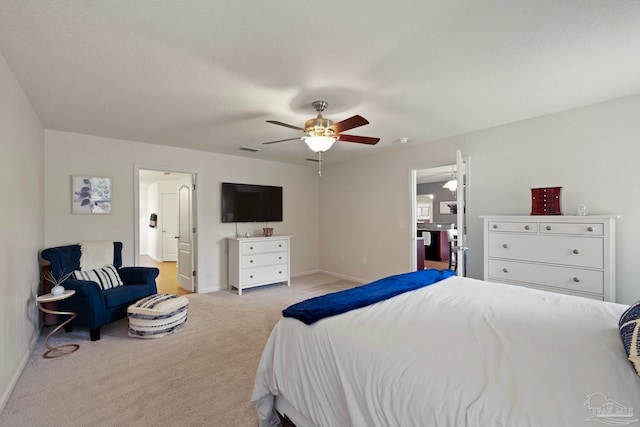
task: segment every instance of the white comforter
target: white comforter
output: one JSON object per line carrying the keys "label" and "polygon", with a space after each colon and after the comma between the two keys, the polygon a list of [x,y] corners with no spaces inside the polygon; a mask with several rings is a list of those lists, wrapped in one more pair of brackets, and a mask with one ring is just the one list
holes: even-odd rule
{"label": "white comforter", "polygon": [[374,305],[322,320],[310,326],[290,318],[284,318],[276,325],[265,347],[258,370],[252,401],[257,405],[261,426],[279,425],[273,409],[274,396],[282,395],[305,417],[317,426],[567,426],[594,425],[593,421],[621,421],[627,424],[638,420],[633,411],[640,412],[640,380],[627,360],[618,331],[618,319],[627,306],[465,278],[454,277]]}

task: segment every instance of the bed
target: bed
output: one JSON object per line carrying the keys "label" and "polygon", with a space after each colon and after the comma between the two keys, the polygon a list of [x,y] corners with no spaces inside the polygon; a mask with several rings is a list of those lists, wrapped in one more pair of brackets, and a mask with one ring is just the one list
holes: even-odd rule
{"label": "bed", "polygon": [[261,427],[281,425],[279,413],[299,427],[310,426],[562,426],[593,425],[592,420],[611,425],[626,425],[639,421],[633,410],[640,410],[640,379],[629,361],[620,337],[617,321],[629,306],[460,277],[451,277],[428,286],[361,308],[325,318],[309,325],[293,318],[282,318],[274,328],[263,351],[257,372],[252,401],[256,405]]}

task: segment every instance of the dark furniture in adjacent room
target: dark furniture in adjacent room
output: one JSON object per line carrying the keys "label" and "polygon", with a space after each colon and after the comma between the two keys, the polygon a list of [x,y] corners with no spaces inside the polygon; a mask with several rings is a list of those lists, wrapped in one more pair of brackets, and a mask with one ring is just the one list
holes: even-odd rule
{"label": "dark furniture in adjacent room", "polygon": [[428,231],[431,236],[429,245],[425,245],[425,259],[433,261],[448,261],[449,257],[449,243],[447,238],[447,234],[446,230],[439,230],[437,231]]}
{"label": "dark furniture in adjacent room", "polygon": [[416,246],[417,260],[416,269],[419,270],[424,270],[425,264],[425,251],[424,238],[420,237],[418,237],[416,241],[417,241]]}

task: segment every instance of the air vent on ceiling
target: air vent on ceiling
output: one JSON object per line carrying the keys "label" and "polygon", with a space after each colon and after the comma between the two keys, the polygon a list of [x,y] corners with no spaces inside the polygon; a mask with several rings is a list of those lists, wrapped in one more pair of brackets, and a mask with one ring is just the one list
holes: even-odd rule
{"label": "air vent on ceiling", "polygon": [[261,151],[259,150],[261,149],[247,146],[242,146],[241,145],[240,150],[251,152],[256,152]]}
{"label": "air vent on ceiling", "polygon": [[306,161],[314,162],[318,163],[319,161],[319,159],[307,158]]}

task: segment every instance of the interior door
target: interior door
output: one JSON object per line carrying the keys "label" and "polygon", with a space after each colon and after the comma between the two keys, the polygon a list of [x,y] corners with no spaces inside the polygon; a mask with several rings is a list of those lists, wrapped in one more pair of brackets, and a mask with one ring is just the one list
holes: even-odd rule
{"label": "interior door", "polygon": [[457,264],[457,276],[466,276],[466,257],[467,245],[466,208],[465,204],[466,200],[466,189],[467,167],[460,150],[456,150],[456,169],[457,191],[457,227],[458,231],[456,260]]}
{"label": "interior door", "polygon": [[162,224],[162,242],[163,248],[162,257],[162,261],[169,262],[173,262],[177,261],[178,218],[178,214],[177,193],[162,193],[162,216],[161,220]]}
{"label": "interior door", "polygon": [[193,292],[195,291],[194,283],[195,279],[194,275],[195,273],[193,257],[194,239],[195,230],[193,229],[192,212],[192,202],[193,194],[192,185],[182,185],[178,190],[178,283],[184,289]]}

